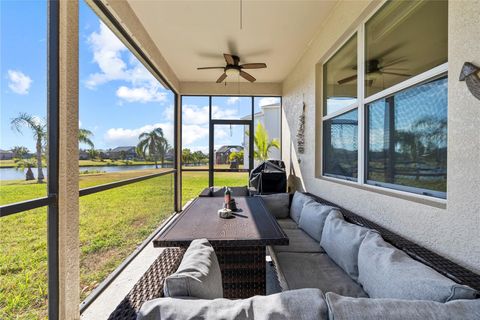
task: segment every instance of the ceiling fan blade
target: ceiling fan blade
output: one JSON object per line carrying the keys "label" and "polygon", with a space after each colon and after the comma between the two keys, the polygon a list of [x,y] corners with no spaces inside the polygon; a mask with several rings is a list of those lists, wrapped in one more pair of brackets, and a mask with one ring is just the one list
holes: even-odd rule
{"label": "ceiling fan blade", "polygon": [[240,71],[240,76],[249,81],[252,82],[256,81],[256,79],[251,75],[243,71]]}
{"label": "ceiling fan blade", "polygon": [[382,74],[393,75],[406,77],[410,77],[413,75],[401,73],[391,72],[381,71]]}
{"label": "ceiling fan blade", "polygon": [[373,84],[374,80],[370,79],[371,80],[365,80],[366,85],[369,87],[371,87]]}
{"label": "ceiling fan blade", "polygon": [[198,67],[197,70],[201,70],[212,69],[223,69],[226,67]]}
{"label": "ceiling fan blade", "polygon": [[385,64],[381,64],[379,67],[381,70],[381,68],[385,68],[399,63],[405,62],[408,60],[405,58],[398,58],[400,59],[396,59]]}
{"label": "ceiling fan blade", "polygon": [[216,83],[220,83],[228,76],[226,75],[228,74],[224,73],[217,79]]}
{"label": "ceiling fan blade", "polygon": [[224,56],[226,63],[230,65],[234,65],[235,63],[235,61],[232,55],[228,54],[225,54],[224,52]]}
{"label": "ceiling fan blade", "polygon": [[336,82],[340,85],[353,81],[357,79],[357,75],[352,75],[354,76],[347,77]]}
{"label": "ceiling fan blade", "polygon": [[245,69],[256,69],[265,68],[268,66],[264,63],[249,63],[245,64],[239,66],[242,68]]}

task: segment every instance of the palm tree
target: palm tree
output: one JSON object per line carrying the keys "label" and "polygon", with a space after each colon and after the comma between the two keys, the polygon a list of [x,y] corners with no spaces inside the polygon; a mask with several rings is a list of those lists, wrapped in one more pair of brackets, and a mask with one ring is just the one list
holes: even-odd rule
{"label": "palm tree", "polygon": [[44,179],[43,169],[42,162],[42,151],[47,134],[46,125],[45,121],[33,116],[26,113],[20,113],[17,117],[12,119],[11,122],[12,129],[16,130],[17,132],[22,133],[22,127],[27,127],[31,129],[34,137],[36,141],[36,156],[38,173],[37,178],[37,183],[42,183]]}
{"label": "palm tree", "polygon": [[141,150],[141,154],[147,154],[153,159],[155,163],[155,167],[158,168],[158,160],[160,155],[163,163],[168,144],[168,143],[164,137],[163,131],[161,128],[157,128],[149,132],[145,132],[139,135],[139,142],[137,146],[137,150]]}
{"label": "palm tree", "polygon": [[21,146],[14,146],[11,150],[15,157],[15,158],[20,159],[22,159],[29,153],[29,149],[27,147]]}
{"label": "palm tree", "polygon": [[280,149],[280,144],[278,139],[274,139],[270,140],[267,132],[264,126],[259,122],[255,130],[254,141],[255,148],[254,153],[254,158],[257,160],[264,161],[269,158],[269,153],[273,148]]}
{"label": "palm tree", "polygon": [[90,137],[93,136],[93,133],[89,130],[81,128],[79,128],[78,137],[79,143],[83,143],[87,145],[92,149],[94,149],[94,144]]}

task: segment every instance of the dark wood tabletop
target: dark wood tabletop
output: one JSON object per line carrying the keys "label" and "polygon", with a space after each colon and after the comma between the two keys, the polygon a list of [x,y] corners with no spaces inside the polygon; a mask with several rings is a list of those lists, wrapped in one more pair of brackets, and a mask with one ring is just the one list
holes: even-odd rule
{"label": "dark wood tabletop", "polygon": [[218,210],[223,207],[223,197],[201,197],[195,199],[172,223],[164,232],[153,241],[154,247],[165,247],[188,246],[192,240],[200,238],[206,238],[216,247],[260,246],[275,245],[288,245],[288,238],[264,204],[263,200],[259,197],[235,197],[239,211],[234,213],[234,217],[229,219],[223,219],[218,216]]}

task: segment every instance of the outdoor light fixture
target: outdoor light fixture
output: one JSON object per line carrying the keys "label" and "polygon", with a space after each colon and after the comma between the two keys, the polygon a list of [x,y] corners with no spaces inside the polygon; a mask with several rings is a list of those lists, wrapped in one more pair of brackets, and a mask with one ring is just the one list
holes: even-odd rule
{"label": "outdoor light fixture", "polygon": [[238,76],[240,74],[240,70],[235,68],[226,68],[225,72],[227,75],[228,76]]}

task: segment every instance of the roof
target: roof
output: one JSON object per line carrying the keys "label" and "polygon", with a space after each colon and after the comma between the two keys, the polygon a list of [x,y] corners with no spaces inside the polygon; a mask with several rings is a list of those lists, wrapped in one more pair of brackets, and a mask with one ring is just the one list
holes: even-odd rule
{"label": "roof", "polygon": [[111,150],[111,152],[121,152],[123,151],[127,152],[133,150],[131,149],[135,150],[136,147],[134,146],[120,146],[122,147],[117,147]]}
{"label": "roof", "polygon": [[241,146],[235,145],[225,145],[227,146],[223,146],[219,148],[216,152],[219,153],[223,153],[233,148],[240,150],[241,150],[245,149]]}

